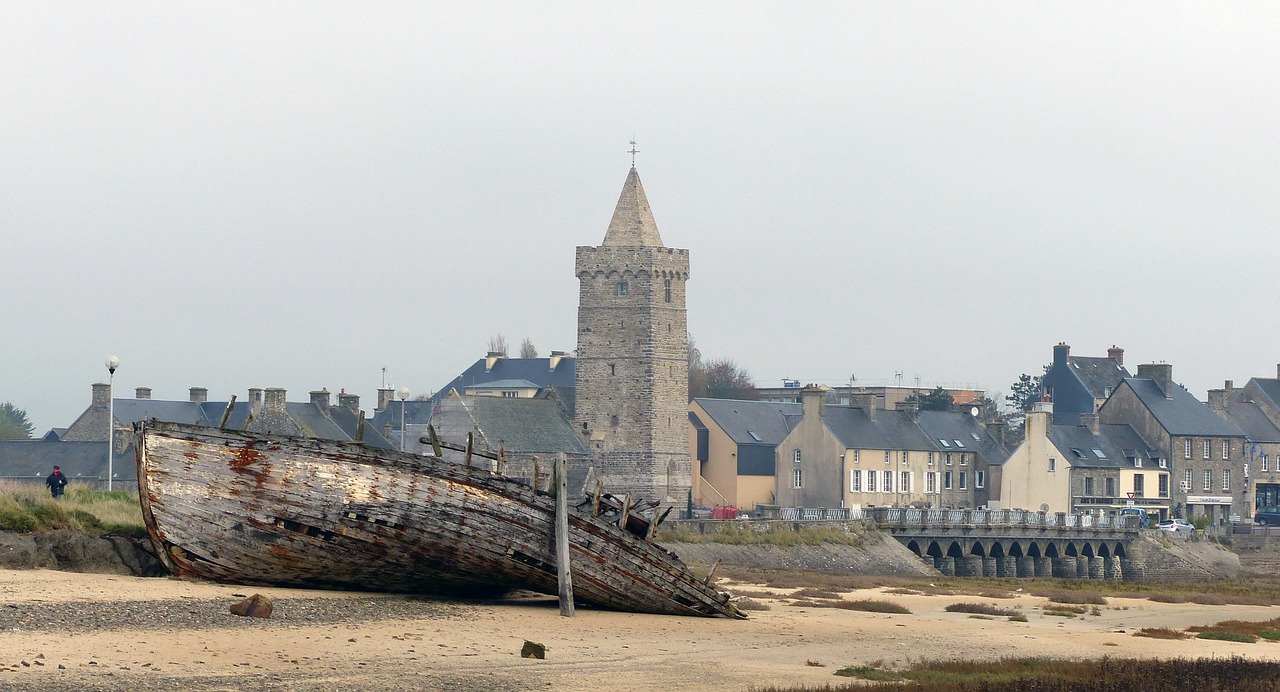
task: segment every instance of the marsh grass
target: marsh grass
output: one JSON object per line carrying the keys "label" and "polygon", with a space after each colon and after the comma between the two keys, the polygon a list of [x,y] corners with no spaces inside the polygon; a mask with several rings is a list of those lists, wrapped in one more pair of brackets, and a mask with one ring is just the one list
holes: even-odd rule
{"label": "marsh grass", "polygon": [[808,599],[840,599],[839,593],[823,589],[811,588],[803,588],[792,593],[789,597],[793,598]]}
{"label": "marsh grass", "polygon": [[1195,636],[1200,639],[1227,641],[1246,643],[1256,643],[1257,637],[1244,633],[1229,631],[1219,631],[1213,630],[1200,632]]}
{"label": "marsh grass", "polygon": [[1043,597],[1054,603],[1079,605],[1107,605],[1107,599],[1095,591],[1049,589],[1051,590],[1036,589],[1031,591],[1031,595]]}
{"label": "marsh grass", "polygon": [[1162,628],[1143,628],[1138,631],[1133,633],[1133,636],[1168,640],[1180,640],[1189,638],[1191,635],[1183,631],[1170,628],[1160,627]]}
{"label": "marsh grass", "polygon": [[1280,687],[1280,667],[1269,661],[1252,661],[1240,657],[1160,660],[1149,660],[1105,657],[1093,660],[1061,660],[1045,658],[1011,658],[992,661],[946,661],[918,662],[903,670],[891,670],[878,663],[841,668],[836,675],[861,678],[856,682],[840,685],[757,688],[757,692],[816,692],[820,690],[839,692],[861,692],[869,690],[929,692],[977,692],[981,690],[999,690],[1011,692],[1112,692],[1120,690],[1199,690],[1228,689],[1234,692],[1255,692],[1272,691]]}
{"label": "marsh grass", "polygon": [[970,613],[1001,617],[1009,617],[1022,614],[1014,609],[997,606],[991,604],[962,602],[948,605],[944,608],[947,612]]}
{"label": "marsh grass", "polygon": [[62,500],[54,501],[46,489],[40,486],[10,482],[0,482],[0,529],[21,533],[60,529],[78,531],[91,535],[120,534],[138,536],[146,536],[137,494],[127,491],[108,491],[91,490],[79,483],[70,483]]}
{"label": "marsh grass", "polygon": [[[1229,620],[1206,626],[1194,626],[1187,629],[1188,632],[1195,633],[1199,638],[1212,639],[1225,639],[1229,641],[1246,641],[1246,639],[1235,639],[1219,636],[1221,634],[1245,636],[1250,643],[1260,638],[1275,640],[1275,634],[1280,627],[1280,617],[1266,621],[1253,621]],[[1269,631],[1274,636],[1266,636]]]}
{"label": "marsh grass", "polygon": [[1070,618],[1074,618],[1081,613],[1074,612],[1073,610],[1057,609],[1043,609],[1043,614],[1047,616]]}
{"label": "marsh grass", "polygon": [[836,544],[840,545],[861,546],[865,542],[859,525],[851,524],[849,530],[830,528],[810,528],[803,531],[795,531],[789,526],[772,527],[766,530],[756,530],[747,525],[733,523],[722,526],[718,531],[705,534],[694,532],[686,525],[678,524],[660,528],[655,540],[660,543],[718,543],[732,545],[769,545],[787,547],[803,545]]}

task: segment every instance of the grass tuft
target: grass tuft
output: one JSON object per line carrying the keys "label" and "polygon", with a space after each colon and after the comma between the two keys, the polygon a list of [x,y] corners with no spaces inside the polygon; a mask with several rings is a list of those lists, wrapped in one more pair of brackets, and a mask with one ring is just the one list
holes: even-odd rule
{"label": "grass tuft", "polygon": [[1179,640],[1188,638],[1191,636],[1185,632],[1175,629],[1161,627],[1159,628],[1143,628],[1133,634],[1133,636],[1168,640]]}
{"label": "grass tuft", "polygon": [[945,610],[949,612],[969,613],[1003,617],[1007,617],[1021,614],[1016,610],[983,603],[971,603],[965,602],[946,605]]}
{"label": "grass tuft", "polygon": [[62,500],[54,501],[44,487],[33,484],[0,481],[0,529],[25,534],[55,529],[79,531],[91,535],[122,534],[146,536],[137,494],[127,491],[105,491],[91,490],[79,483],[70,484]]}

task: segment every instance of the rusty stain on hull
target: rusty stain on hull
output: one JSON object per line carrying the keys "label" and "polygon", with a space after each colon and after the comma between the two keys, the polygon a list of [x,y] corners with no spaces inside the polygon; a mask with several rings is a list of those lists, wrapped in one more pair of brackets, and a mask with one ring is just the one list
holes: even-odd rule
{"label": "rusty stain on hull", "polygon": [[[469,467],[433,457],[370,449],[351,443],[250,434],[153,420],[138,428],[136,441],[139,487],[144,519],[163,562],[180,576],[250,584],[494,595],[517,588],[552,594],[558,592],[553,543],[554,501],[551,495],[475,466]],[[674,554],[648,540],[650,520],[641,516],[655,505],[627,506],[624,527],[618,527],[622,513],[596,515],[591,497],[569,510],[570,550],[576,600],[618,610],[699,616],[744,617],[725,595],[694,576]]]}

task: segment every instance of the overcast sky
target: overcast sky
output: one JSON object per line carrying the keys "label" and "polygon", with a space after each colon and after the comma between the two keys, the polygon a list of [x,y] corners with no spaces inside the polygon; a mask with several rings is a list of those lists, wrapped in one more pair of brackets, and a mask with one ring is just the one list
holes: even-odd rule
{"label": "overcast sky", "polygon": [[1196,397],[1225,380],[1275,376],[1280,354],[1276,302],[1280,248],[1280,4],[1259,3],[550,3],[189,3],[9,2],[0,7],[0,269],[8,297],[0,303],[0,399],[26,409],[39,434],[71,423],[89,403],[91,383],[106,380],[105,356],[118,354],[117,396],[148,385],[160,399],[186,399],[189,386],[207,386],[214,401],[257,387],[286,386],[293,401],[320,387],[357,392],[370,413],[386,367],[387,383],[429,394],[484,354],[489,336],[502,332],[514,348],[528,336],[541,352],[575,349],[574,247],[601,243],[637,143],[637,166],[666,245],[690,249],[689,328],[706,357],[732,357],[762,385],[895,381],[969,385],[1005,392],[1021,372],[1038,372],[1060,340],[1082,355],[1103,356],[1113,343],[1125,348],[1127,365],[1164,360]]}

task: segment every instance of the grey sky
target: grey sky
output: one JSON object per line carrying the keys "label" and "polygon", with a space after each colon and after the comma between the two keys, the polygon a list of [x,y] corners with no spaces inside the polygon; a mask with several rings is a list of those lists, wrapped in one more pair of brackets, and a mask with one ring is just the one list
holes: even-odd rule
{"label": "grey sky", "polygon": [[638,139],[638,167],[666,245],[690,249],[689,326],[705,355],[733,357],[763,385],[787,378],[823,382],[920,380],[1005,390],[1020,372],[1036,372],[1060,339],[1089,356],[1120,344],[1129,364],[1164,360],[1197,397],[1223,380],[1275,375],[1280,353],[1275,304],[1280,152],[1280,6],[1273,3],[611,3],[13,3],[0,4],[0,271],[11,296],[0,308],[0,399],[26,409],[39,431],[70,424],[89,402],[89,384],[105,380],[104,356],[118,354],[117,396],[148,385],[156,398],[181,399],[195,385],[221,400],[255,386],[356,391],[370,410],[385,366],[390,383],[428,394],[482,355],[490,334],[531,338],[542,353],[575,348],[574,246],[600,244],[629,164],[628,139]]}

